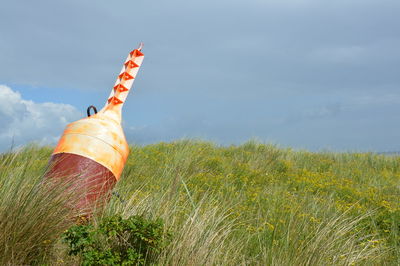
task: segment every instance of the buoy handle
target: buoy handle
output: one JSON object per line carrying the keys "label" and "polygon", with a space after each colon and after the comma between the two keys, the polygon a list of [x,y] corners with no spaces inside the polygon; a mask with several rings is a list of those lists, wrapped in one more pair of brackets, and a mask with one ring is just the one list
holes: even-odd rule
{"label": "buoy handle", "polygon": [[89,117],[91,116],[90,112],[92,108],[93,109],[95,114],[97,114],[97,108],[94,106],[92,105],[88,107],[87,110],[87,116]]}

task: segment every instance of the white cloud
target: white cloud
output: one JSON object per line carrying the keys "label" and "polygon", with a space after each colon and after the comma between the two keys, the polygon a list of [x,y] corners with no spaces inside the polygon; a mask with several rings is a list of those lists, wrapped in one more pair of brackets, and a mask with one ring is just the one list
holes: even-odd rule
{"label": "white cloud", "polygon": [[23,99],[20,93],[4,85],[0,85],[0,151],[4,151],[13,144],[18,145],[23,145],[33,141],[42,144],[55,144],[64,128],[67,124],[82,117],[82,114],[73,106],[66,104],[48,102],[42,103],[36,103],[32,101]]}

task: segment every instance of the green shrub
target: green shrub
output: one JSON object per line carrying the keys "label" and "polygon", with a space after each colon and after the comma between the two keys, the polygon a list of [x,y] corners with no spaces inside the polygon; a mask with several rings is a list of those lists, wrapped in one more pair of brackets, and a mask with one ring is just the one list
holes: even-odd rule
{"label": "green shrub", "polygon": [[140,216],[134,216],[124,219],[118,214],[113,216],[104,218],[97,226],[89,224],[76,225],[65,231],[63,235],[63,242],[67,244],[69,248],[69,255],[80,255],[82,260],[82,265],[144,265],[155,261],[157,255],[167,244],[170,237],[170,233],[164,233],[164,229],[163,222],[159,219],[154,221],[148,220]]}

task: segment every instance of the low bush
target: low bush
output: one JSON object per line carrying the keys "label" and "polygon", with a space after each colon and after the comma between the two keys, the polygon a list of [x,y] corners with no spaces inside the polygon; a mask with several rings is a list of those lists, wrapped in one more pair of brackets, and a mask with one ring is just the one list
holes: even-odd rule
{"label": "low bush", "polygon": [[164,228],[162,220],[148,220],[141,216],[134,216],[124,219],[119,215],[103,218],[97,225],[88,223],[74,226],[64,232],[63,237],[63,242],[67,244],[69,249],[69,255],[81,255],[82,265],[143,265],[155,262],[157,255],[168,243],[170,236],[169,232],[164,233]]}

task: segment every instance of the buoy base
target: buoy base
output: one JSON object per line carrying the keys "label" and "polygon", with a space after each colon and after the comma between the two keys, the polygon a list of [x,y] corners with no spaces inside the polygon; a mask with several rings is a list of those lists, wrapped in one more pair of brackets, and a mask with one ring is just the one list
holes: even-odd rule
{"label": "buoy base", "polygon": [[79,155],[68,153],[58,153],[52,155],[49,164],[49,169],[45,175],[45,179],[55,178],[60,179],[64,182],[69,183],[68,189],[72,189],[74,193],[79,198],[72,207],[77,209],[81,213],[85,215],[91,215],[95,208],[101,207],[111,196],[111,191],[115,185],[116,179],[112,172],[105,167],[91,159]]}

